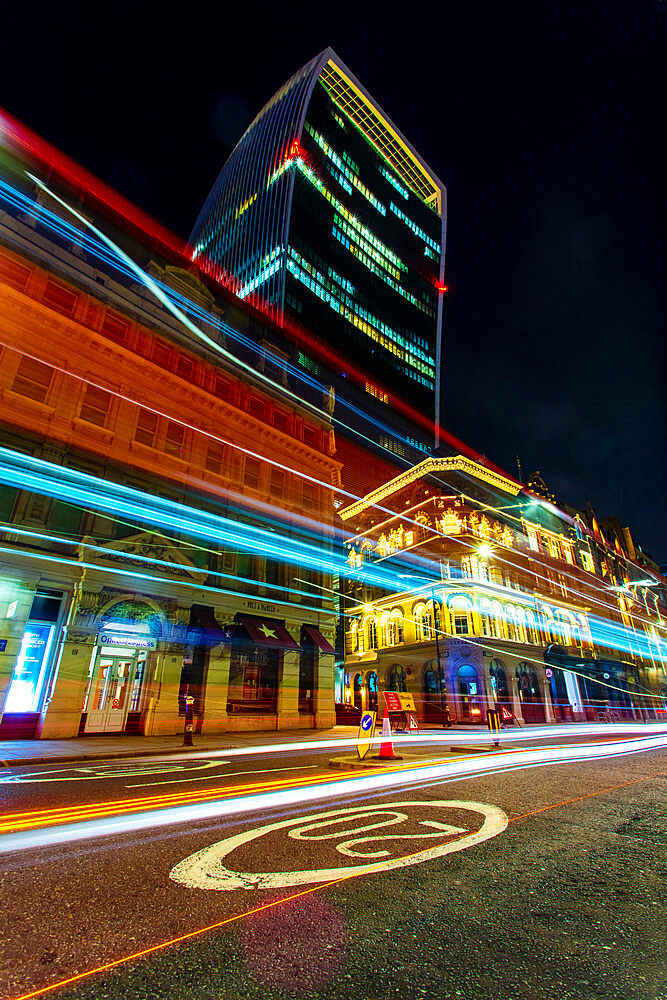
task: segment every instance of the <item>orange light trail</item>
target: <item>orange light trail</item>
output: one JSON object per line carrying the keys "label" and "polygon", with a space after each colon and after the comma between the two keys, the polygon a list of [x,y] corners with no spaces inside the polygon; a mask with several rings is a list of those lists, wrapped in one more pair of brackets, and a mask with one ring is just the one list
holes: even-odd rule
{"label": "orange light trail", "polygon": [[[7,814],[0,820],[0,834],[12,833],[76,822],[97,820],[125,814],[207,802],[217,799],[221,800],[289,789],[306,788],[319,785],[339,783],[344,786],[348,782],[359,777],[359,771],[351,770],[341,774],[305,776],[301,777],[269,780],[203,789],[159,794],[132,799],[113,800]],[[514,755],[540,751],[540,747],[516,747],[477,754],[451,755],[440,763],[453,763],[464,760],[471,762],[490,755],[496,760]],[[406,765],[379,767],[372,773],[379,774],[403,773],[433,767],[434,760],[430,758],[424,761],[416,761]],[[589,745],[604,744],[606,740],[591,740]]]}
{"label": "orange light trail", "polygon": [[[231,916],[217,922],[130,954],[49,985],[13,998],[11,1000],[30,1000],[94,975],[147,956],[171,946],[189,940],[237,921],[321,890],[361,876],[371,874],[385,863],[380,861],[374,865],[364,866],[357,872],[345,875],[336,880],[316,885],[288,896]],[[510,823],[525,819],[546,811],[595,797],[628,786],[653,780],[658,777],[665,775],[667,770],[651,775],[610,786],[601,790],[548,805],[514,817],[509,817]],[[401,861],[416,857],[433,849],[432,846],[402,856],[396,860]],[[449,839],[448,844],[467,836],[467,832]]]}

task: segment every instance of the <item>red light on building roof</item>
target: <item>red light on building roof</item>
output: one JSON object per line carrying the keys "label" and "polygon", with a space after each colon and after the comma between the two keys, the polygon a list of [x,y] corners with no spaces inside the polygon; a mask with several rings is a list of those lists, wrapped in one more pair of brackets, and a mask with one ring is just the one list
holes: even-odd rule
{"label": "red light on building roof", "polygon": [[448,292],[448,285],[443,285],[437,284],[436,287],[439,292],[446,293]]}
{"label": "red light on building roof", "polygon": [[288,155],[288,159],[303,158],[303,152],[302,148],[298,139],[294,139],[290,147]]}

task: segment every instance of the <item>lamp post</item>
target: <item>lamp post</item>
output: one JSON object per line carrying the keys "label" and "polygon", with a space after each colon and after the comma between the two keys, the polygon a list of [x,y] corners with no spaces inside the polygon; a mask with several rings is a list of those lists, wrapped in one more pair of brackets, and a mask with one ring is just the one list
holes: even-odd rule
{"label": "lamp post", "polygon": [[[442,715],[442,724],[443,728],[450,727],[451,723],[447,702],[443,697],[444,693],[439,642],[439,629],[436,620],[435,609],[436,605],[435,588],[432,586],[432,598],[434,618],[436,652],[437,666],[438,688],[440,695],[440,700]],[[442,603],[439,601],[440,609],[442,611]]]}
{"label": "lamp post", "polygon": [[[435,609],[436,605],[435,586],[431,583],[431,594],[432,598],[437,668],[437,687],[440,697],[440,704],[442,715],[442,728],[451,727],[451,721],[449,717],[449,709],[446,700],[442,678],[441,658],[439,640],[439,629],[436,623]],[[399,578],[417,580],[428,586],[428,581],[424,581],[423,578],[409,574],[399,574]],[[443,602],[439,601],[440,609]]]}

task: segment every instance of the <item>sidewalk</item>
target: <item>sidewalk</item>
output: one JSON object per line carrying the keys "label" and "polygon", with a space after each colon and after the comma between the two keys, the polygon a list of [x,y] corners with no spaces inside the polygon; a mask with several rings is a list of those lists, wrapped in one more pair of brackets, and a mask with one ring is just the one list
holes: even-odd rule
{"label": "sidewalk", "polygon": [[[119,734],[108,736],[91,736],[54,740],[16,740],[0,741],[0,768],[25,765],[107,760],[175,754],[201,753],[292,742],[308,743],[312,741],[357,738],[359,727],[340,725],[326,730],[306,729],[234,732],[193,736],[194,747],[190,748],[183,747],[183,734],[158,737],[149,737]],[[494,738],[486,729],[477,725],[458,724],[450,729],[429,730],[440,735],[475,732],[479,737],[474,744],[491,745]],[[511,730],[502,730],[501,745],[509,746],[513,743]],[[559,739],[559,727],[555,724],[553,736],[546,739]],[[528,735],[533,727],[524,725],[520,730]],[[463,746],[454,748],[459,753],[466,750]],[[355,749],[350,745],[349,752],[353,754]],[[480,750],[478,745],[470,750]],[[641,723],[636,726],[641,731]],[[434,752],[425,748],[424,752]]]}
{"label": "sidewalk", "polygon": [[296,741],[303,742],[341,738],[357,738],[358,727],[338,726],[327,730],[280,730],[224,733],[209,735],[193,735],[193,747],[183,747],[183,735],[151,737],[116,735],[110,736],[93,736],[65,739],[0,741],[0,767],[10,767],[40,763],[61,763],[98,760],[109,760],[195,752],[199,753]]}

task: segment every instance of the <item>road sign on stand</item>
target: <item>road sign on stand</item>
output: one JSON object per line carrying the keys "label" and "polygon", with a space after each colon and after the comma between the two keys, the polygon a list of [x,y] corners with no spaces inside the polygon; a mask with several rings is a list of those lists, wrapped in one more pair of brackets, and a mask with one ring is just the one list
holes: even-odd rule
{"label": "road sign on stand", "polygon": [[414,731],[410,719],[411,712],[417,732],[418,732],[413,695],[406,692],[394,692],[388,691],[383,693],[386,707],[385,716],[389,721],[392,732],[405,733]]}
{"label": "road sign on stand", "polygon": [[513,722],[518,724],[516,718],[509,710],[506,706],[503,705],[500,707],[501,719],[504,724],[506,722],[511,723]]}
{"label": "road sign on stand", "polygon": [[358,739],[365,741],[357,743],[358,758],[363,759],[370,749],[375,730],[376,716],[376,711],[369,711],[362,714],[359,727]]}
{"label": "road sign on stand", "polygon": [[418,722],[414,713],[410,712],[408,715],[408,730],[411,735],[419,735],[419,727]]}

